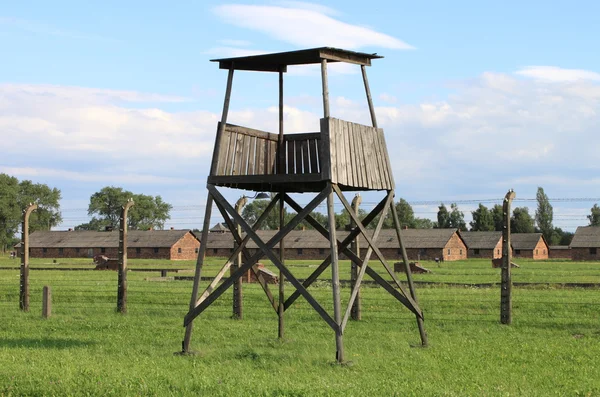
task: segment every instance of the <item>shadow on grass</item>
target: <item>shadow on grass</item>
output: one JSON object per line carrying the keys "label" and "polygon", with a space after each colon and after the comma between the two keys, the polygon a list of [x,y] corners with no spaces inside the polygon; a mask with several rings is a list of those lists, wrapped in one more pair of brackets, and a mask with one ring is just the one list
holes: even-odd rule
{"label": "shadow on grass", "polygon": [[42,338],[38,339],[30,338],[16,338],[12,339],[0,338],[0,347],[17,348],[33,348],[40,349],[38,348],[51,349],[64,349],[84,347],[93,345],[97,342],[62,338]]}

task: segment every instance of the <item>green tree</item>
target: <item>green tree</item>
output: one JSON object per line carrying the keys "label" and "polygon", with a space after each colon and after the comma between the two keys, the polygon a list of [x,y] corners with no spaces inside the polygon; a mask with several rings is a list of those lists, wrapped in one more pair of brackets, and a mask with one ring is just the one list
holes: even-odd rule
{"label": "green tree", "polygon": [[456,203],[452,203],[451,206],[451,210],[449,215],[450,221],[450,228],[456,228],[462,231],[466,231],[467,230],[466,226],[466,222],[464,220],[464,213],[460,211],[459,212],[458,206]]}
{"label": "green tree", "polygon": [[[242,216],[250,225],[253,225],[263,213],[269,204],[271,200],[252,200],[243,207]],[[277,203],[260,227],[261,230],[279,230],[279,206]],[[286,224],[295,216],[295,213],[289,213],[286,207],[284,207],[284,220]],[[299,225],[296,229],[300,229],[303,226]]]}
{"label": "green tree", "polygon": [[473,221],[470,222],[471,230],[474,231],[495,231],[495,225],[493,215],[488,209],[487,207],[480,203],[477,209],[472,212]]}
{"label": "green tree", "polygon": [[572,239],[573,235],[573,233],[564,231],[560,228],[559,227],[555,227],[552,234],[551,239],[552,240],[548,241],[549,245],[569,245]]}
{"label": "green tree", "polygon": [[537,226],[546,239],[546,241],[551,242],[554,229],[552,222],[553,220],[553,208],[549,201],[548,196],[544,192],[543,187],[538,187],[536,196],[537,202],[537,209],[535,213],[535,219]]}
{"label": "green tree", "polygon": [[588,219],[590,223],[590,226],[600,226],[600,208],[597,204],[593,204],[595,205],[591,208],[591,214],[587,216]]}
{"label": "green tree", "polygon": [[450,214],[447,209],[445,205],[442,203],[441,204],[438,208],[437,218],[437,222],[435,223],[434,224],[434,228],[450,228]]}
{"label": "green tree", "polygon": [[92,221],[87,224],[83,224],[76,227],[78,229],[82,229],[86,227],[105,226],[110,225],[114,227],[118,227],[122,207],[128,199],[134,199],[135,205],[129,210],[128,217],[128,227],[132,229],[144,230],[149,228],[160,229],[164,228],[164,222],[170,218],[169,214],[172,206],[162,200],[161,196],[153,196],[133,193],[125,190],[119,187],[108,186],[95,193],[90,198],[90,203],[88,207],[88,215],[93,216]]}
{"label": "green tree", "polygon": [[513,214],[511,218],[511,233],[535,233],[534,223],[534,219],[530,215],[527,207],[518,207],[513,210]]}
{"label": "green tree", "polygon": [[502,205],[497,204],[495,205],[494,205],[490,211],[493,221],[494,225],[494,229],[492,230],[498,231],[502,231],[503,229],[504,224],[503,207]]}
{"label": "green tree", "polygon": [[[344,207],[340,213],[336,213],[335,216],[336,230],[345,230],[350,223],[351,217],[347,210]],[[365,218],[367,214],[365,210],[359,207],[358,212],[358,217],[361,221]],[[374,227],[376,220],[371,222],[369,226]],[[327,223],[327,216],[324,215],[326,221]]]}
{"label": "green tree", "polygon": [[0,174],[0,248],[4,251],[17,240],[16,234],[19,230],[19,226],[22,220],[22,211],[31,203],[37,203],[39,208],[30,215],[30,232],[38,230],[48,230],[61,222],[60,205],[61,194],[59,189],[49,187],[45,184],[33,183],[32,181],[26,180],[19,182],[17,178],[4,174]]}
{"label": "green tree", "polygon": [[18,227],[21,214],[21,209],[17,201],[19,189],[18,179],[2,173],[0,176],[0,248],[4,253],[9,245],[10,246],[15,242],[14,237]]}
{"label": "green tree", "polygon": [[414,222],[414,228],[417,229],[430,229],[434,227],[434,224],[430,219],[424,218],[415,217]]}

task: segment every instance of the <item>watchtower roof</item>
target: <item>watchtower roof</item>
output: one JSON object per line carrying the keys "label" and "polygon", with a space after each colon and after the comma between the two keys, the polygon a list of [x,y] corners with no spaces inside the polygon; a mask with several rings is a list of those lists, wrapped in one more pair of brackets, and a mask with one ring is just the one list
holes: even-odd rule
{"label": "watchtower roof", "polygon": [[357,52],[329,47],[316,48],[285,52],[267,54],[248,56],[231,58],[213,59],[212,62],[219,62],[219,69],[230,69],[233,65],[233,69],[238,70],[277,72],[280,70],[286,73],[288,65],[320,64],[321,60],[325,59],[329,62],[343,62],[361,65],[370,66],[372,59],[384,58],[376,53],[370,54]]}

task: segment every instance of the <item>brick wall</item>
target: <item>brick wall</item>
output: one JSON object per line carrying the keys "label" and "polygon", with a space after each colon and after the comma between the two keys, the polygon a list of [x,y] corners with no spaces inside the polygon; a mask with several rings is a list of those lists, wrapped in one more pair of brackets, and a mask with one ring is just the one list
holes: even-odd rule
{"label": "brick wall", "polygon": [[467,250],[466,246],[463,241],[458,235],[459,234],[454,233],[444,248],[443,257],[444,261],[451,261],[462,260],[467,258]]}
{"label": "brick wall", "polygon": [[536,260],[541,260],[548,259],[548,246],[547,246],[542,238],[540,238],[533,251],[533,258]]}
{"label": "brick wall", "polygon": [[572,257],[571,253],[571,249],[550,249],[549,252],[548,258],[555,259],[571,259]]}
{"label": "brick wall", "polygon": [[190,233],[188,232],[175,244],[171,247],[170,252],[170,256],[171,260],[192,260],[197,258],[198,251],[200,244],[198,240]]}
{"label": "brick wall", "polygon": [[[600,247],[598,248],[571,248],[571,256],[572,260],[577,261],[600,261]],[[594,249],[596,253],[592,253]]]}

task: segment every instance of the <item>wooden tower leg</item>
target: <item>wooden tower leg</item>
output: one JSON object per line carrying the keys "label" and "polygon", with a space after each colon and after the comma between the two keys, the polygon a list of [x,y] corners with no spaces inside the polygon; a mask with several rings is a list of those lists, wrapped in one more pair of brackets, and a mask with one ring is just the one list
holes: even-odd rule
{"label": "wooden tower leg", "polygon": [[[392,201],[390,204],[391,209],[395,228],[400,247],[406,275],[410,293],[413,300],[418,304],[418,302],[412,278],[412,274],[409,263],[405,247],[402,239],[400,230],[401,228],[398,216],[394,202]],[[423,348],[428,346],[428,340],[426,332],[424,328],[423,319],[417,315],[416,318],[421,340]],[[393,195],[393,191],[390,193]]]}
{"label": "wooden tower leg", "polygon": [[[283,340],[284,336],[284,318],[285,308],[284,304],[285,300],[284,291],[284,281],[285,276],[281,270],[279,272],[279,284],[278,307],[278,338]],[[283,229],[285,224],[284,203],[283,196],[283,192],[279,204],[279,230]],[[279,257],[282,265],[285,265],[285,250],[284,239],[281,239],[279,246]]]}
{"label": "wooden tower leg", "polygon": [[[196,307],[198,296],[199,285],[201,278],[201,274],[206,251],[206,245],[207,245],[213,201],[213,196],[209,193],[207,198],[205,214],[201,239],[200,247],[197,260],[190,303],[190,310]],[[188,353],[190,352],[189,348],[193,326],[193,322],[190,322],[186,327],[185,335],[182,344],[182,353]]]}
{"label": "wooden tower leg", "polygon": [[[361,311],[362,307],[361,302],[360,286],[351,309],[351,318],[354,320],[361,320]],[[351,264],[351,289],[354,290],[357,280],[359,272],[358,268],[360,266],[359,262],[353,260]],[[356,216],[358,216],[359,211],[359,206],[362,200],[360,195],[357,194],[354,198],[352,202],[352,207]],[[360,246],[358,237],[352,240],[351,246],[351,250],[360,258],[361,257],[360,250]],[[350,229],[352,230],[356,225],[353,218],[351,216],[350,223]]]}
{"label": "wooden tower leg", "polygon": [[339,278],[339,263],[337,243],[334,204],[334,194],[332,189],[327,196],[328,222],[330,237],[331,257],[332,279],[333,300],[334,320],[337,325],[336,334],[336,359],[338,363],[344,363],[344,351],[341,322],[342,324],[341,311],[340,289]]}

